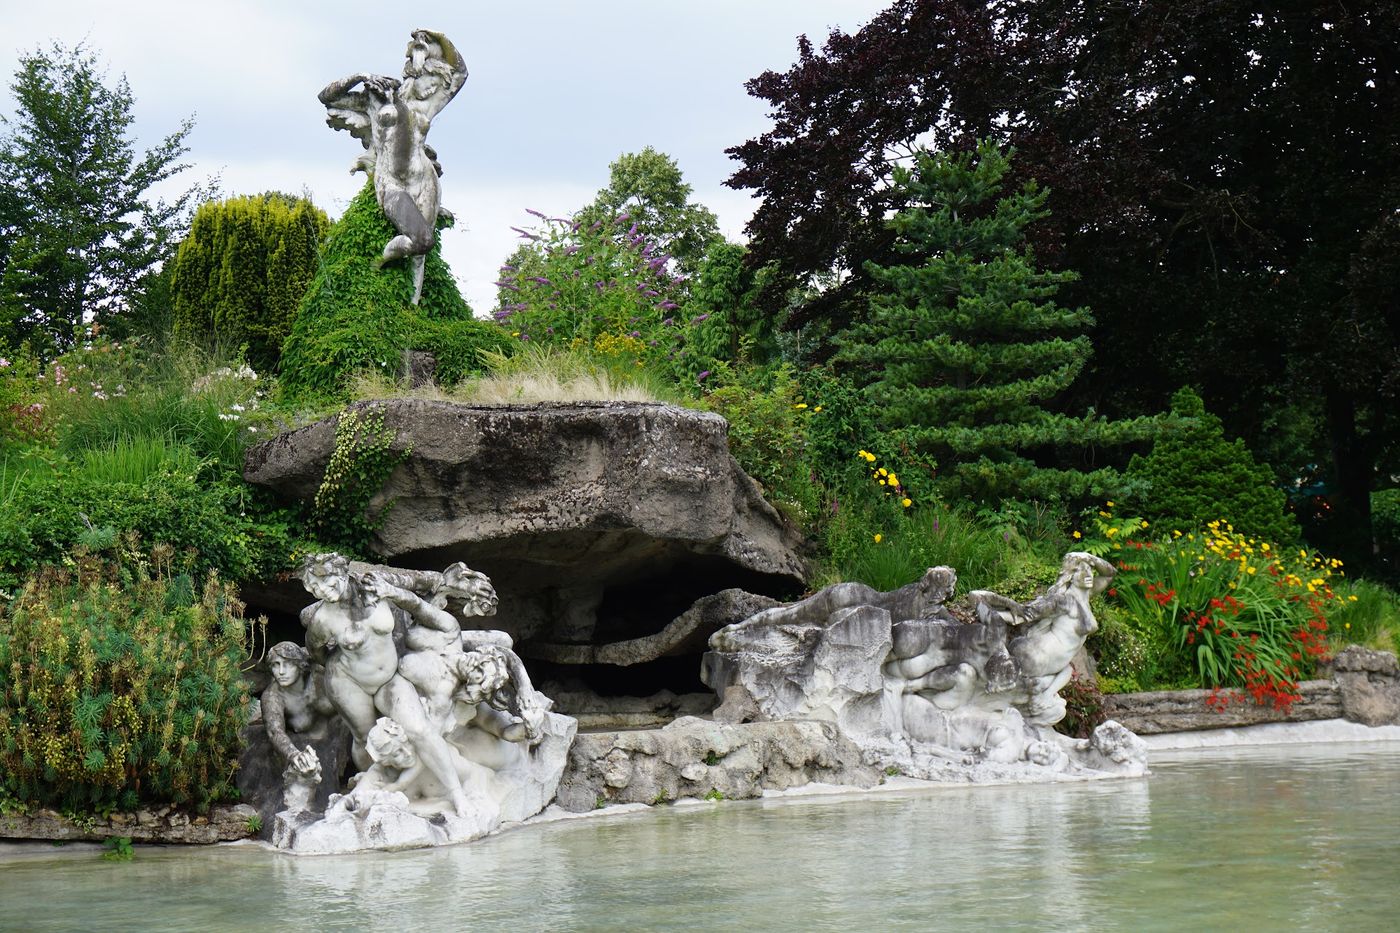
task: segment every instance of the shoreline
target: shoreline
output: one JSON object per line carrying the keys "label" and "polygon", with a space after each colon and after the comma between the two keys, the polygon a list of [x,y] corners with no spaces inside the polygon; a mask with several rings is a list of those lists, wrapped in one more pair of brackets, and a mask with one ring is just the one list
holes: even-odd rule
{"label": "shoreline", "polygon": [[[1400,725],[1370,727],[1340,719],[1292,723],[1270,723],[1241,727],[1139,736],[1148,746],[1150,756],[1162,752],[1170,760],[1231,749],[1352,744],[1356,745],[1400,743]],[[718,801],[689,797],[669,802],[666,807],[689,808],[744,802],[798,802],[844,798],[862,798],[983,787],[1023,786],[1029,782],[999,781],[981,783],[929,781],[897,774],[870,788],[814,783],[783,790],[765,790],[760,797]],[[14,839],[0,841],[0,866],[11,862],[50,859],[92,858],[104,851],[102,843]],[[619,817],[657,809],[658,805],[629,802],[582,812],[567,811],[554,803],[528,820],[507,824],[485,838],[538,825],[577,820]],[[275,848],[265,841],[246,839],[209,845],[141,844],[142,849],[158,847],[163,850],[206,850],[212,848],[258,849],[273,855],[302,858]],[[1121,776],[1099,779],[1111,781],[1134,781],[1152,778],[1150,773],[1140,777]],[[1082,783],[1075,780],[1042,782],[1048,784]],[[347,855],[334,855],[321,858],[343,858]],[[422,849],[397,850],[413,853]]]}

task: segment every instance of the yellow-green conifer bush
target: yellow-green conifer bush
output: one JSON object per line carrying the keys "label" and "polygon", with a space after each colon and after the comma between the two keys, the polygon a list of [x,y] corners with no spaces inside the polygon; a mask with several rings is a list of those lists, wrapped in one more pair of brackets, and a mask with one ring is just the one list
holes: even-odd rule
{"label": "yellow-green conifer bush", "polygon": [[232,587],[211,574],[201,588],[190,576],[162,571],[158,554],[154,571],[119,569],[80,556],[72,569],[49,567],[31,577],[17,598],[0,608],[0,793],[27,805],[47,806],[82,813],[134,808],[143,803],[187,805],[199,809],[234,796],[240,729],[248,718],[249,698],[240,679],[246,629]]}
{"label": "yellow-green conifer bush", "polygon": [[189,234],[176,251],[170,273],[175,335],[189,342],[235,350],[245,346],[248,362],[260,372],[271,371],[276,366],[295,311],[318,268],[318,249],[331,224],[325,213],[306,199],[278,193],[268,193],[203,204],[195,214]]}

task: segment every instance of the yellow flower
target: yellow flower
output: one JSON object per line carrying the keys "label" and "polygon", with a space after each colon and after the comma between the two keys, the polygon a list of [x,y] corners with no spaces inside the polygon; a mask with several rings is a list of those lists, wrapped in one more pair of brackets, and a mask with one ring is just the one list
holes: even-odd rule
{"label": "yellow flower", "polygon": [[1106,511],[1100,510],[1098,514],[1102,517],[1110,517],[1112,514]]}
{"label": "yellow flower", "polygon": [[1105,505],[1109,508],[1113,508],[1115,504],[1115,503],[1111,501],[1107,501]]}
{"label": "yellow flower", "polygon": [[880,468],[878,471],[878,476],[884,477],[888,475],[888,471],[884,468]]}
{"label": "yellow flower", "polygon": [[822,406],[820,405],[816,405],[812,410],[814,413],[823,411],[822,410]]}
{"label": "yellow flower", "polygon": [[793,406],[796,409],[800,410],[808,408],[808,405],[805,403],[799,403]]}
{"label": "yellow flower", "polygon": [[863,459],[867,457],[867,451],[862,449],[858,451],[857,456]]}
{"label": "yellow flower", "polygon": [[1246,573],[1250,575],[1255,575],[1257,572],[1257,568],[1253,566],[1248,566],[1246,569]]}
{"label": "yellow flower", "polygon": [[902,505],[904,508],[908,508],[912,506],[912,501],[909,497],[902,498]]}
{"label": "yellow flower", "polygon": [[1173,530],[1172,534],[1174,538],[1178,538],[1182,537],[1182,533],[1178,530]]}
{"label": "yellow flower", "polygon": [[894,472],[889,473],[887,478],[890,485],[898,485],[898,481],[897,477]]}
{"label": "yellow flower", "polygon": [[[1354,602],[1358,601],[1358,597],[1354,595],[1349,595],[1347,600]],[[1349,627],[1349,622],[1348,625]]]}
{"label": "yellow flower", "polygon": [[1118,527],[1111,527],[1106,530],[1106,535],[1109,537],[1113,537],[1118,533],[1119,529]]}
{"label": "yellow flower", "polygon": [[1078,529],[1072,532],[1072,537],[1076,540],[1080,540],[1082,536]]}
{"label": "yellow flower", "polygon": [[[1350,629],[1352,623],[1348,622],[1343,626],[1347,629]],[[1353,599],[1356,597],[1352,597]]]}
{"label": "yellow flower", "polygon": [[1143,520],[1139,523],[1141,528],[1145,529],[1149,527],[1149,523],[1147,520]]}
{"label": "yellow flower", "polygon": [[873,537],[874,542],[878,544],[883,540],[882,534],[876,533]]}

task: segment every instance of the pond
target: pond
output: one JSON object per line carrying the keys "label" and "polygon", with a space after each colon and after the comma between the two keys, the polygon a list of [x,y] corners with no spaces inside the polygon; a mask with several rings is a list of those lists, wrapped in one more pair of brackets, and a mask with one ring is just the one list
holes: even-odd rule
{"label": "pond", "polygon": [[1273,747],[1154,755],[1152,779],[1054,785],[931,789],[846,798],[726,802],[524,827],[466,846],[424,851],[299,859],[244,846],[195,849],[140,847],[131,863],[104,863],[91,853],[28,855],[0,866],[0,928],[30,930],[600,930],[1136,929],[1391,929],[1400,899],[1400,743]]}

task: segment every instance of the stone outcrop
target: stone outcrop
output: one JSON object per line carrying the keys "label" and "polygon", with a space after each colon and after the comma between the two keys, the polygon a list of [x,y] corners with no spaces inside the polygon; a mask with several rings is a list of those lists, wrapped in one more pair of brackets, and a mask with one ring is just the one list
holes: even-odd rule
{"label": "stone outcrop", "polygon": [[815,782],[868,787],[880,782],[880,770],[862,759],[860,750],[830,722],[780,722],[734,725],[684,717],[659,730],[580,734],[576,737],[556,801],[565,809],[580,812],[611,803],[658,803],[688,797],[722,796],[727,799],[759,797],[765,789],[780,790]]}
{"label": "stone outcrop", "polygon": [[661,658],[703,653],[712,634],[721,629],[779,605],[778,600],[731,588],[697,600],[691,608],[654,634],[617,642],[599,645],[555,644],[536,642],[531,645],[532,656],[542,660],[568,664],[601,664],[628,666]]}
{"label": "stone outcrop", "polygon": [[[673,650],[691,635],[666,629],[699,599],[736,586],[758,594],[781,595],[801,588],[806,573],[799,532],[769,505],[728,453],[726,422],[717,415],[660,404],[580,403],[495,407],[403,399],[358,405],[381,412],[394,449],[412,451],[371,502],[371,511],[390,505],[372,545],[387,563],[410,568],[440,567],[458,559],[490,576],[501,599],[496,625],[512,634],[522,656],[533,657],[533,643],[558,656],[569,646],[609,647],[661,635],[656,641],[611,648],[602,663]],[[336,419],[329,418],[249,449],[244,478],[294,499],[313,499],[335,446]],[[278,609],[300,607],[299,585],[292,581],[245,587],[245,599],[256,606]]]}
{"label": "stone outcrop", "polygon": [[97,817],[77,823],[53,810],[41,809],[32,813],[0,815],[0,838],[66,841],[101,841],[111,838],[128,838],[137,843],[180,844],[206,844],[247,838],[257,833],[256,810],[244,803],[230,806],[215,806],[206,814],[194,814],[168,806],[147,808],[128,813],[114,813],[105,818]]}

